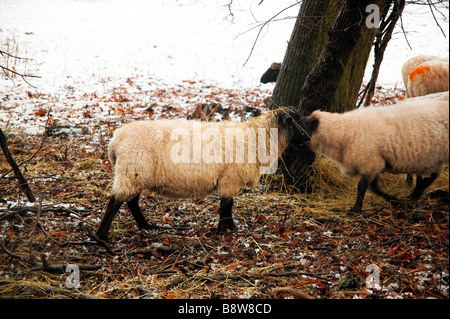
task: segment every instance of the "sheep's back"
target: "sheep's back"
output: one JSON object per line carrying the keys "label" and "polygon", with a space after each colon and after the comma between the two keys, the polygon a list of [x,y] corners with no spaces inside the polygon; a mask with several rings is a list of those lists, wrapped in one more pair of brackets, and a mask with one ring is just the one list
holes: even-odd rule
{"label": "sheep's back", "polygon": [[350,177],[356,175],[375,176],[384,170],[388,170],[394,173],[406,173],[426,175],[439,171],[443,163],[448,162],[449,152],[449,102],[438,100],[419,100],[404,102],[388,107],[380,106],[363,108],[341,114],[316,111],[310,116],[319,120],[319,126],[311,138],[311,146],[314,151],[330,158],[339,163],[343,174]]}
{"label": "sheep's back", "polygon": [[[374,114],[368,121],[372,121],[375,128],[373,132],[374,136],[378,139],[379,152],[385,161],[387,166],[387,170],[393,173],[410,173],[426,175],[439,171],[443,164],[449,162],[449,106],[448,102],[436,100],[432,101],[405,102],[389,107],[377,107],[373,108]],[[375,113],[379,113],[378,117]]]}
{"label": "sheep's back", "polygon": [[403,64],[402,69],[402,76],[405,87],[406,88],[407,88],[408,80],[410,73],[418,66],[423,63],[427,61],[434,60],[440,60],[441,58],[437,56],[427,55],[421,55],[411,58]]}
{"label": "sheep's back", "polygon": [[[203,153],[205,144],[214,145],[221,148],[223,153],[224,129],[229,128],[240,127],[244,129],[250,127],[245,123],[233,122],[211,123],[191,121],[159,120],[155,121],[139,121],[130,123],[116,130],[109,146],[110,161],[114,164],[115,176],[113,191],[118,192],[129,188],[130,193],[145,189],[153,190],[164,195],[176,197],[201,197],[216,192],[220,195],[219,184],[221,179],[227,178],[230,164],[221,160],[210,162],[205,162],[197,147],[201,145]],[[231,190],[224,190],[227,194],[236,193],[242,185],[254,186],[258,181],[260,176],[258,167],[253,163],[242,163],[238,165],[233,164],[232,173],[240,179],[238,185]],[[194,125],[201,126],[202,133],[209,129],[218,134],[219,139],[202,141],[196,140]],[[176,149],[180,149],[182,137],[178,133],[188,140],[189,157],[177,157]]]}
{"label": "sheep's back", "polygon": [[408,96],[411,97],[418,96],[422,96],[434,93],[448,91],[449,89],[449,62],[442,60],[431,60],[423,63],[413,69],[409,75],[407,87]]}

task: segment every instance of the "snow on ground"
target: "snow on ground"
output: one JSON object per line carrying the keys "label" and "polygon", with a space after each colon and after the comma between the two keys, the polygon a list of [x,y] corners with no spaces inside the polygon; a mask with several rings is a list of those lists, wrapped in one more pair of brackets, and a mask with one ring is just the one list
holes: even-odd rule
{"label": "snow on ground", "polygon": [[[93,78],[143,76],[162,78],[165,82],[197,79],[213,81],[226,86],[255,87],[259,85],[259,77],[271,62],[282,61],[298,10],[297,5],[279,15],[290,19],[274,22],[264,29],[249,62],[244,66],[258,31],[257,26],[296,1],[292,0],[263,1],[259,6],[260,0],[234,0],[232,8],[233,16],[229,16],[228,0],[214,1],[177,0],[153,1],[137,0],[133,1],[115,0],[51,0],[31,1],[1,0],[0,23],[0,40],[4,49],[5,40],[14,41],[18,47],[18,54],[34,59],[26,63],[27,70],[43,77],[40,81],[33,81],[37,86],[56,90],[64,83],[83,80],[88,87]],[[404,14],[403,21],[412,49],[411,51],[399,27],[389,46],[379,79],[381,84],[399,84],[401,80],[399,71],[402,63],[408,58],[420,54],[448,55],[448,45],[449,23],[438,12],[436,15],[447,37],[443,36],[436,24],[427,6],[414,6],[408,5]],[[448,19],[448,9],[445,13]]]}
{"label": "snow on ground", "polygon": [[[282,61],[299,7],[294,0],[251,0],[234,0],[230,11],[226,4],[231,1],[169,0],[136,1],[113,0],[0,0],[0,49],[31,60],[16,60],[0,57],[2,65],[13,68],[19,72],[38,75],[42,78],[29,80],[36,88],[29,87],[19,76],[11,80],[4,77],[0,80],[0,125],[25,125],[26,119],[41,117],[38,128],[27,126],[30,131],[42,131],[46,118],[45,111],[52,107],[53,118],[70,118],[67,113],[72,111],[72,117],[80,118],[76,108],[86,117],[84,108],[91,108],[91,117],[103,117],[106,113],[97,110],[91,100],[101,96],[98,102],[120,102],[117,91],[124,90],[135,103],[128,106],[145,108],[156,103],[161,107],[171,105],[176,108],[192,107],[197,103],[206,103],[217,100],[211,92],[219,87],[230,91],[226,94],[243,96],[239,104],[245,104],[246,90],[251,89],[256,96],[258,106],[274,85],[260,85],[259,78],[273,61]],[[379,78],[379,84],[402,88],[400,69],[405,60],[419,54],[448,55],[448,38],[443,36],[427,6],[407,6],[403,23],[411,49],[399,27],[387,50]],[[189,89],[189,81],[195,81],[191,97],[188,93],[180,101],[173,93],[170,100],[162,100],[161,90]],[[262,23],[290,6],[276,20],[263,29],[249,61],[245,64]],[[443,31],[448,37],[448,19],[435,12]],[[372,62],[369,61],[365,81],[370,78]],[[448,17],[448,9],[443,13]]]}
{"label": "snow on ground", "polygon": [[[257,25],[249,10],[261,21],[266,19],[293,2],[287,0],[271,2],[258,7],[256,1],[249,5],[237,3],[233,4],[234,24],[225,5],[227,1],[202,2],[196,1],[123,1],[119,0],[105,1],[100,0],[86,1],[64,0],[26,1],[2,0],[0,35],[3,43],[7,39],[14,39],[18,44],[20,53],[34,59],[26,67],[45,78],[38,85],[45,81],[46,86],[59,88],[61,82],[88,80],[93,75],[97,78],[140,75],[172,81],[204,79],[230,86],[257,86],[260,75],[273,60],[281,60],[292,28],[293,19],[277,23],[264,32],[256,52],[247,66],[242,67],[256,35],[255,31],[236,37],[241,33]],[[298,9],[294,8],[289,12],[294,16]]]}

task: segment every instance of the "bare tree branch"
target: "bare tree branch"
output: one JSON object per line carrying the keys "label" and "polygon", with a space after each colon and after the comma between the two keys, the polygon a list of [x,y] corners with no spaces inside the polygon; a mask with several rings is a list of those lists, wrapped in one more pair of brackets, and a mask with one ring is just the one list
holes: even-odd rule
{"label": "bare tree branch", "polygon": [[388,16],[389,6],[383,14],[379,29],[375,39],[374,48],[374,61],[375,59],[372,75],[370,80],[358,105],[358,107],[362,104],[365,98],[364,106],[370,105],[374,94],[376,83],[381,65],[384,55],[386,49],[391,38],[396,25],[398,20],[401,16],[403,12],[405,5],[405,0],[394,0],[392,9],[390,14]]}
{"label": "bare tree branch", "polygon": [[445,38],[446,38],[446,35],[440,24],[437,19],[434,13],[433,8],[435,8],[437,10],[434,3],[432,1],[428,0],[427,1],[429,5],[430,10],[435,21],[437,25],[441,31]]}
{"label": "bare tree branch", "polygon": [[[245,61],[243,65],[244,66],[246,65],[250,58],[255,48],[264,27],[275,20],[279,15],[291,8],[299,4],[301,2],[299,1],[295,1],[297,2],[283,9],[273,16],[273,17],[266,21],[261,25],[254,42],[250,51],[249,55]],[[261,1],[259,4],[260,4],[263,2]]]}
{"label": "bare tree branch", "polygon": [[[26,80],[28,79],[26,78],[40,78],[40,76],[25,74],[20,73],[13,70],[0,64],[0,67],[7,78],[11,78],[10,74],[12,74],[19,76],[30,86],[34,88],[37,88]],[[5,55],[16,59],[23,60],[29,60],[28,58],[24,58],[16,56],[13,55],[2,50],[0,50],[0,55],[3,56]],[[9,75],[8,73],[9,71],[10,73]]]}

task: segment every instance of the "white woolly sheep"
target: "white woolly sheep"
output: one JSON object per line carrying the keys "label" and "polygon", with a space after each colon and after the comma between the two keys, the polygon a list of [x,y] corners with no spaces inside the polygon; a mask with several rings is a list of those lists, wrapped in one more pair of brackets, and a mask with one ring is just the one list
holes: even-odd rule
{"label": "white woolly sheep", "polygon": [[[434,93],[448,91],[449,89],[449,59],[430,55],[419,55],[408,60],[402,67],[402,76],[406,91],[406,97],[411,98],[423,96],[427,96]],[[413,178],[411,174],[407,174],[406,182],[411,185],[413,181]],[[417,175],[417,181],[420,183],[421,177]]]}
{"label": "white woolly sheep", "polygon": [[[220,201],[218,231],[235,230],[232,214],[233,198],[243,186],[255,187],[262,173],[271,173],[264,170],[277,159],[288,145],[300,146],[302,141],[308,139],[307,132],[298,125],[301,121],[298,113],[286,108],[265,112],[267,113],[246,122],[210,122],[163,120],[132,122],[116,130],[109,144],[108,153],[110,161],[114,166],[114,179],[112,195],[106,207],[104,215],[97,232],[99,238],[106,239],[111,224],[122,204],[126,202],[140,229],[158,228],[148,224],[142,214],[138,204],[140,194],[143,190],[148,189],[160,194],[177,198],[203,197],[209,194],[218,194]],[[267,154],[270,145],[270,162]]]}
{"label": "white woolly sheep", "polygon": [[441,92],[429,94],[427,95],[410,98],[406,101],[416,101],[435,100],[440,100],[449,102],[449,91],[445,91],[447,92]]}
{"label": "white woolly sheep", "polygon": [[[407,101],[388,107],[383,106],[363,108],[340,114],[319,111],[315,111],[307,118],[306,122],[311,132],[311,149],[317,153],[330,158],[338,163],[343,174],[349,177],[361,175],[357,190],[357,197],[354,205],[349,211],[356,212],[361,212],[365,193],[369,185],[374,193],[390,201],[396,198],[381,191],[378,185],[378,175],[384,172],[399,174],[407,173],[420,175],[425,177],[416,186],[410,195],[410,199],[417,200],[425,190],[437,177],[443,165],[449,161],[449,102],[436,99]],[[409,125],[412,121],[418,125]]]}
{"label": "white woolly sheep", "polygon": [[406,97],[408,98],[427,95],[434,93],[448,91],[449,89],[449,57],[443,58],[435,56],[420,55],[406,61],[402,68],[402,76],[406,91]]}
{"label": "white woolly sheep", "polygon": [[270,82],[276,82],[280,71],[282,66],[282,63],[279,63],[275,62],[271,64],[270,68],[266,70],[266,71],[262,76],[260,80],[261,83],[266,84]]}

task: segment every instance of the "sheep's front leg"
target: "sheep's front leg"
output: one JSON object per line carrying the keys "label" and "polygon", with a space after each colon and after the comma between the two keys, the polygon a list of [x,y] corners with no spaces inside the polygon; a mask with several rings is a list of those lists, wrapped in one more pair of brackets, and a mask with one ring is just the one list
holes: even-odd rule
{"label": "sheep's front leg", "polygon": [[436,179],[438,177],[438,173],[435,173],[430,176],[431,177],[421,178],[419,180],[419,176],[417,176],[417,180],[416,185],[413,191],[409,196],[412,200],[418,200],[421,196],[427,187],[431,185]]}
{"label": "sheep's front leg", "polygon": [[365,194],[368,188],[369,184],[369,182],[367,178],[363,177],[361,177],[357,187],[357,197],[354,205],[349,211],[349,212],[356,213],[361,213]]}
{"label": "sheep's front leg", "polygon": [[114,219],[123,203],[124,202],[118,201],[117,202],[114,195],[112,195],[107,205],[101,222],[99,227],[97,231],[97,235],[100,239],[105,240],[107,239],[107,236],[111,225],[113,220]]}
{"label": "sheep's front leg", "polygon": [[232,214],[233,199],[232,197],[230,198],[221,198],[220,201],[220,208],[219,212],[220,214],[220,218],[218,226],[218,231],[221,232],[226,232],[227,229],[232,230],[234,230],[236,227],[233,221]]}

